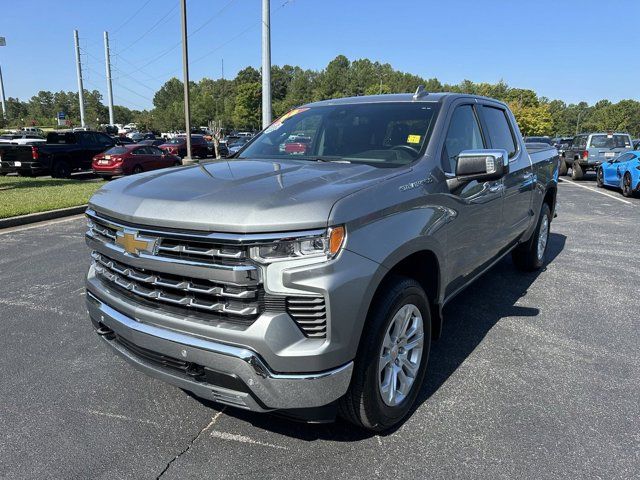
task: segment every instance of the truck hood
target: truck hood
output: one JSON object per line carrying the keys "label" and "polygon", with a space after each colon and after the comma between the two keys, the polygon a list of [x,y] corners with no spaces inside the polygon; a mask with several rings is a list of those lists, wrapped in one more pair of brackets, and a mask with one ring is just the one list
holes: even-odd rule
{"label": "truck hood", "polygon": [[326,226],[332,206],[340,199],[356,191],[402,173],[407,173],[408,169],[394,169],[378,168],[362,164],[328,163],[299,160],[257,160],[215,161],[187,167],[165,169],[123,178],[103,186],[90,200],[89,207],[118,219],[144,225],[215,232],[255,233],[322,228]]}

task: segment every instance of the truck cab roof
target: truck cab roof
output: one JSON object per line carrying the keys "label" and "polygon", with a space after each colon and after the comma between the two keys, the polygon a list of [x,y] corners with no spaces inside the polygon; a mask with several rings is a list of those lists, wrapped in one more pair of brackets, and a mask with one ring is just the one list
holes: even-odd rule
{"label": "truck cab roof", "polygon": [[414,94],[409,93],[395,94],[363,95],[363,96],[347,97],[313,102],[305,105],[302,107],[311,107],[329,105],[374,103],[397,102],[434,102],[443,103],[456,100],[462,98],[468,98],[478,100],[487,101],[504,105],[504,103],[492,98],[469,94],[446,92],[435,92],[437,93],[424,92],[418,99],[414,98]]}

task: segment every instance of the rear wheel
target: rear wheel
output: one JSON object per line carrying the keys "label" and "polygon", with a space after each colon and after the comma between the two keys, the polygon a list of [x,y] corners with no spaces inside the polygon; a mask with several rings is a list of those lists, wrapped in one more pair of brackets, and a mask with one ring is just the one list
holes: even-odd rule
{"label": "rear wheel", "polygon": [[69,178],[71,175],[71,168],[69,164],[66,160],[59,160],[55,162],[52,171],[52,178]]}
{"label": "rear wheel", "polygon": [[559,174],[560,176],[564,176],[567,175],[568,169],[566,162],[564,158],[560,158],[559,165]]}
{"label": "rear wheel", "polygon": [[135,165],[132,171],[132,174],[138,174],[143,172],[143,169],[141,165]]}
{"label": "rear wheel", "polygon": [[543,266],[550,234],[551,212],[548,203],[543,203],[540,215],[536,229],[530,240],[514,249],[512,253],[512,258],[517,268],[524,271],[534,271],[538,270]]}
{"label": "rear wheel", "polygon": [[372,306],[355,361],[351,384],[348,391],[339,404],[339,414],[346,420],[358,426],[375,431],[384,431],[400,423],[409,412],[416,400],[425,376],[431,341],[431,318],[428,298],[419,283],[412,279],[404,277],[394,277],[385,283]]}
{"label": "rear wheel", "polygon": [[111,181],[113,178],[113,176],[103,176],[102,178],[106,181]]}
{"label": "rear wheel", "polygon": [[633,196],[633,190],[631,177],[629,173],[627,172],[624,176],[622,182],[622,195],[628,198]]}
{"label": "rear wheel", "polygon": [[603,175],[603,171],[601,167],[597,170],[596,177],[596,184],[597,186],[602,188],[604,185]]}
{"label": "rear wheel", "polygon": [[584,176],[584,172],[578,161],[574,161],[572,167],[572,179],[577,180],[582,180]]}

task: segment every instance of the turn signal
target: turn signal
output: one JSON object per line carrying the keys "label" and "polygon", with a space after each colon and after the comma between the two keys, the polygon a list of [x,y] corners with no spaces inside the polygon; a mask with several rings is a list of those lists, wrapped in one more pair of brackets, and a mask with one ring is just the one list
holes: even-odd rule
{"label": "turn signal", "polygon": [[345,230],[344,226],[340,226],[336,227],[330,228],[329,235],[329,245],[328,254],[332,257],[336,255],[340,250],[343,244],[345,237]]}

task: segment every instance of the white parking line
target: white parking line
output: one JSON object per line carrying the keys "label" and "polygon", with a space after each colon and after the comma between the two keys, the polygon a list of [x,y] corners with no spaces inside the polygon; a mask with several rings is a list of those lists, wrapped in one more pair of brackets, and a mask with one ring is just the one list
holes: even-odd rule
{"label": "white parking line", "polygon": [[589,187],[575,182],[567,179],[560,179],[561,183],[567,183],[586,189],[606,196],[619,201],[626,204],[633,205],[633,203],[627,200],[623,199],[611,194],[604,191]]}

